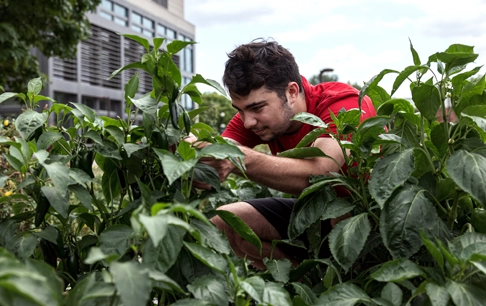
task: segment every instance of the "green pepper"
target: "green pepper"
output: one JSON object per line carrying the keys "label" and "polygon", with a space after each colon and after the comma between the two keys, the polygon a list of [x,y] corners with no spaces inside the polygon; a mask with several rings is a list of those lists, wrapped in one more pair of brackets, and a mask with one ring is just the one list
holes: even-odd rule
{"label": "green pepper", "polygon": [[50,207],[50,203],[41,190],[41,185],[37,183],[34,187],[33,192],[33,197],[36,203],[37,203],[35,216],[34,223],[35,227],[39,227],[42,222],[43,222],[46,215]]}
{"label": "green pepper", "polygon": [[169,107],[171,120],[172,126],[176,129],[180,129],[179,124],[178,126],[179,111],[179,107],[177,101],[177,97],[179,93],[179,89],[178,89],[177,85],[174,85],[174,89],[173,90],[172,95],[169,101]]}
{"label": "green pepper", "polygon": [[471,223],[476,231],[481,233],[485,233],[486,235],[486,210],[477,208],[476,207],[471,214]]}
{"label": "green pepper", "polygon": [[462,210],[465,214],[469,214],[473,211],[474,207],[473,202],[470,196],[464,196],[458,199],[458,205]]}
{"label": "green pepper", "polygon": [[40,246],[44,257],[44,261],[50,265],[55,268],[57,268],[57,257],[55,248],[52,242],[46,240],[42,238],[40,241]]}
{"label": "green pepper", "polygon": [[187,134],[189,135],[191,130],[191,120],[187,111],[185,110],[184,109],[183,118],[184,126]]}
{"label": "green pepper", "polygon": [[77,281],[79,269],[79,264],[78,257],[75,251],[73,250],[71,250],[67,258],[66,259],[66,265],[67,271],[75,281],[76,279]]}
{"label": "green pepper", "polygon": [[88,149],[88,150],[81,151],[79,155],[80,160],[79,161],[79,169],[83,171],[88,174],[91,178],[94,178],[94,174],[92,170],[94,153],[93,151]]}

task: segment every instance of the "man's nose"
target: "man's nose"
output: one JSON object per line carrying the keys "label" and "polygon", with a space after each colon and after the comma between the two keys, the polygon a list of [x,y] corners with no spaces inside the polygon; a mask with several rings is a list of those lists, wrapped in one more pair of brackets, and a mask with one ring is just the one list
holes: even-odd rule
{"label": "man's nose", "polygon": [[250,129],[254,127],[256,125],[257,121],[254,116],[248,115],[246,114],[241,116],[244,124],[244,126],[246,129]]}

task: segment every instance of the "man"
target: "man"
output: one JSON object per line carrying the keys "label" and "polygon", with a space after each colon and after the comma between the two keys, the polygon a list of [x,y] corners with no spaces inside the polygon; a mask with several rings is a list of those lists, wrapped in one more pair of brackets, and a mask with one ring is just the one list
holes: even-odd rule
{"label": "man", "polygon": [[[320,117],[325,123],[332,123],[330,112],[337,114],[340,109],[358,108],[358,91],[349,85],[335,82],[312,86],[300,75],[298,67],[292,54],[276,42],[259,40],[238,47],[228,55],[223,78],[223,82],[238,113],[232,118],[222,136],[234,142],[245,153],[246,176],[253,181],[289,194],[299,195],[303,189],[310,185],[309,175],[324,175],[330,172],[339,172],[340,168],[335,161],[343,165],[344,157],[338,142],[327,135],[321,135],[313,145],[335,160],[324,158],[294,159],[274,156],[280,152],[294,148],[304,136],[315,127],[290,119],[300,112],[308,112]],[[229,211],[240,217],[258,235],[262,242],[262,256],[255,247],[240,236],[218,216],[210,219],[218,228],[225,233],[236,255],[248,258],[255,267],[264,269],[263,259],[271,255],[272,239],[287,239],[287,229],[293,205],[297,199],[264,198],[224,205],[218,208]],[[222,181],[231,173],[238,173],[238,169],[228,160],[204,160],[216,169]],[[288,258],[295,266],[303,257],[277,246],[272,253],[273,258]],[[362,103],[362,119],[375,115],[375,111],[369,98],[365,97]],[[264,154],[251,149],[259,144],[268,144],[273,155]],[[326,232],[331,231],[331,224],[327,222]]]}

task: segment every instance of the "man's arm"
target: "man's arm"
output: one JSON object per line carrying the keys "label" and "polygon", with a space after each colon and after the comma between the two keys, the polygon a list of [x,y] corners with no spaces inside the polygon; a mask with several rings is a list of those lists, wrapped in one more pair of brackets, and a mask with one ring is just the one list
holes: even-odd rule
{"label": "man's arm", "polygon": [[[240,148],[245,155],[246,175],[249,179],[273,189],[292,194],[298,195],[304,189],[310,185],[309,180],[309,175],[325,175],[331,172],[339,172],[340,168],[344,162],[344,157],[341,149],[337,141],[331,138],[318,138],[315,142],[314,146],[319,148],[327,155],[335,159],[334,160],[324,157],[304,159],[298,159],[273,156],[258,152],[250,148],[241,146]],[[239,170],[233,166],[232,172],[238,174]]]}

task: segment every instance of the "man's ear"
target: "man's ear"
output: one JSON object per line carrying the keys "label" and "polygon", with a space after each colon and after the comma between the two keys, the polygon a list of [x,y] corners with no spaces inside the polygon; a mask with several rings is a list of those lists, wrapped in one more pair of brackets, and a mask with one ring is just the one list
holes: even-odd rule
{"label": "man's ear", "polygon": [[299,96],[299,85],[295,82],[289,82],[287,89],[287,97],[288,99],[291,103],[296,102]]}

